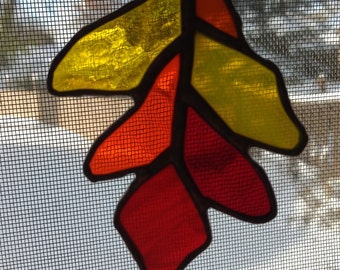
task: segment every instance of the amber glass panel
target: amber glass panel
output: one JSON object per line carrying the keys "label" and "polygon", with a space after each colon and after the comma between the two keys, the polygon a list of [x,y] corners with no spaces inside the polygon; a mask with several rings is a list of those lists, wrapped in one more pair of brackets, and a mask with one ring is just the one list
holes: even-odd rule
{"label": "amber glass panel", "polygon": [[180,9],[180,0],[149,0],[139,6],[100,26],[79,39],[70,49],[54,71],[52,86],[57,91],[62,92],[87,89],[112,91],[123,90],[129,90],[137,86],[141,81],[147,69],[154,60],[181,32]]}
{"label": "amber glass panel", "polygon": [[248,56],[232,48],[215,41],[199,33],[196,36],[192,83],[197,90],[217,113],[234,132],[259,142],[282,149],[293,149],[299,142],[299,130],[287,114],[281,102],[277,86],[276,76],[272,71]]}

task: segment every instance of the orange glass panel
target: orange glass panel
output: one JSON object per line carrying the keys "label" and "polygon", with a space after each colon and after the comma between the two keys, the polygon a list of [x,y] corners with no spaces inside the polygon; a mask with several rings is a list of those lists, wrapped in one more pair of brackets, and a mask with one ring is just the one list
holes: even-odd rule
{"label": "orange glass panel", "polygon": [[237,32],[233,18],[231,14],[223,0],[209,0],[211,1],[203,0],[196,0],[196,12],[199,17],[207,22],[211,24],[218,29],[236,38],[237,38]]}
{"label": "orange glass panel", "polygon": [[148,164],[150,163],[170,145],[172,132],[172,123],[175,97],[177,86],[179,73],[180,57],[176,56],[162,71],[157,78],[147,97],[141,107],[125,122],[110,134],[98,147],[95,151],[89,163],[90,170],[93,175],[105,175]]}

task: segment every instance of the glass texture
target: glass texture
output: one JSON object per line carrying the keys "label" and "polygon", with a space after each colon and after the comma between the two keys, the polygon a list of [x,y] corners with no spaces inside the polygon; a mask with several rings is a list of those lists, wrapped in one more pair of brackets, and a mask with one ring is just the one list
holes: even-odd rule
{"label": "glass texture", "polygon": [[61,92],[73,90],[96,89],[110,91],[125,90],[129,90],[138,86],[142,79],[146,71],[157,56],[175,39],[179,36],[181,31],[180,8],[180,0],[148,0],[137,7],[124,13],[95,29],[77,41],[58,65],[53,74],[53,86],[55,90]]}

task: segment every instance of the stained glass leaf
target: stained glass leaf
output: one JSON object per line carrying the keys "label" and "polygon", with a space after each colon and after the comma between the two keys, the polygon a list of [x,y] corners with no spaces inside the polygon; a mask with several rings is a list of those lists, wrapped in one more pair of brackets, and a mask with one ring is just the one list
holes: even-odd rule
{"label": "stained glass leaf", "polygon": [[222,0],[197,0],[193,1],[169,0],[136,0],[86,28],[74,37],[52,64],[48,81],[49,90],[55,94],[75,95],[88,93],[101,94],[127,94],[135,100],[135,106],[110,127],[93,145],[84,164],[85,174],[93,181],[114,178],[130,172],[136,172],[136,179],[117,207],[115,224],[141,269],[160,270],[182,269],[210,244],[211,236],[206,210],[211,207],[247,221],[257,223],[266,222],[276,216],[276,203],[272,188],[262,168],[251,159],[247,151],[249,147],[255,145],[286,154],[298,154],[307,142],[307,135],[291,109],[281,76],[275,66],[262,59],[250,50],[242,36],[241,22],[230,2]]}

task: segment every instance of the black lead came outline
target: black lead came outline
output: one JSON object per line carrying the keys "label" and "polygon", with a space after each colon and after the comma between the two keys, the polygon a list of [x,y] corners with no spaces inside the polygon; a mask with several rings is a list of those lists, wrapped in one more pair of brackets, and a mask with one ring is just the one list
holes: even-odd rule
{"label": "black lead came outline", "polygon": [[[209,222],[206,214],[208,207],[212,207],[227,214],[252,223],[264,223],[274,218],[277,213],[276,199],[269,181],[264,171],[249,155],[248,151],[250,147],[260,147],[278,153],[292,156],[300,154],[306,145],[308,139],[306,131],[293,112],[284,83],[283,79],[279,70],[273,63],[260,57],[248,45],[242,32],[242,23],[240,18],[230,1],[224,1],[233,19],[237,33],[237,39],[218,29],[196,16],[195,0],[181,0],[181,16],[182,31],[179,37],[161,52],[149,67],[139,85],[133,89],[112,92],[88,89],[65,92],[59,92],[53,89],[52,83],[54,71],[61,61],[76,42],[83,37],[100,26],[120,16],[142,4],[147,0],[137,0],[127,4],[121,8],[84,28],[76,34],[52,62],[48,76],[47,83],[48,89],[51,94],[59,96],[104,95],[127,95],[133,98],[135,102],[135,106],[127,111],[124,115],[110,126],[93,144],[84,163],[84,173],[91,181],[95,182],[120,177],[132,172],[136,173],[136,178],[117,207],[114,222],[117,229],[120,233],[141,269],[145,269],[143,258],[125,230],[119,220],[119,215],[125,204],[139,187],[145,183],[150,177],[160,171],[169,164],[173,165],[194,203],[203,221],[207,236],[207,242],[187,256],[178,269],[182,269],[188,264],[199,254],[208,247],[212,239]],[[194,40],[197,31],[222,44],[235,49],[255,60],[272,71],[275,75],[280,100],[289,118],[296,126],[300,133],[299,143],[293,150],[279,149],[234,133],[201,96],[196,91],[191,84],[191,75],[193,66]],[[185,165],[184,158],[184,136],[187,111],[187,107],[192,107],[216,132],[240,152],[245,159],[249,162],[262,180],[267,190],[272,210],[268,215],[260,217],[250,217],[230,210],[196,194],[200,193]],[[156,78],[161,71],[176,55],[180,55],[180,70],[178,86],[175,102],[171,145],[150,164],[135,168],[100,176],[91,174],[89,167],[89,162],[98,146],[111,134],[137,111],[143,103]]]}

